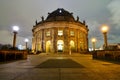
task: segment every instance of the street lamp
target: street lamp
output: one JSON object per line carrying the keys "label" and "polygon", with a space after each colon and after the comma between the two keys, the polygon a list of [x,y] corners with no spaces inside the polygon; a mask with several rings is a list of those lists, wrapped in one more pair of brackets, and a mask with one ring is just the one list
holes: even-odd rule
{"label": "street lamp", "polygon": [[107,25],[103,25],[101,29],[102,32],[104,37],[104,48],[106,49],[108,45],[107,38],[108,26]]}
{"label": "street lamp", "polygon": [[13,48],[17,47],[16,46],[16,37],[18,30],[19,32],[19,27],[17,26],[13,26],[13,31],[14,35],[13,40]]}
{"label": "street lamp", "polygon": [[26,38],[24,41],[25,41],[26,47],[26,51],[27,49],[27,44],[29,41],[30,40]]}
{"label": "street lamp", "polygon": [[95,39],[97,38],[92,38],[91,40],[93,48],[93,51],[95,51],[95,44],[97,40]]}

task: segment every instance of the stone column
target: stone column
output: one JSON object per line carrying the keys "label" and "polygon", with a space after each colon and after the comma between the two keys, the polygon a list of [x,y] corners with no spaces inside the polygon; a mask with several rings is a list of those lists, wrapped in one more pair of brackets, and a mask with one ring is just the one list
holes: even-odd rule
{"label": "stone column", "polygon": [[33,36],[32,41],[32,52],[36,51],[35,50],[35,38]]}
{"label": "stone column", "polygon": [[104,43],[105,49],[106,49],[108,45],[107,38],[107,32],[105,32],[103,33],[104,39]]}
{"label": "stone column", "polygon": [[54,49],[57,54],[57,47],[58,35],[58,29],[56,27],[54,30]]}
{"label": "stone column", "polygon": [[45,44],[44,33],[44,29],[40,30],[42,31],[42,36],[41,34],[42,38],[42,52],[45,52]]}
{"label": "stone column", "polygon": [[79,43],[78,45],[79,41],[79,30],[77,28],[76,33],[76,37],[75,38],[77,39],[75,44],[76,44],[75,48],[76,46],[76,52],[80,51],[79,50],[78,46],[79,48]]}
{"label": "stone column", "polygon": [[16,38],[17,32],[12,32],[14,33],[13,42],[13,48],[17,47],[16,46]]}
{"label": "stone column", "polygon": [[88,32],[86,35],[86,51],[88,51],[89,42],[88,39]]}
{"label": "stone column", "polygon": [[51,42],[51,49],[52,53],[57,53],[57,28],[52,28],[51,35],[51,39],[52,37]]}
{"label": "stone column", "polygon": [[69,31],[68,27],[65,27],[64,30],[63,35],[64,33],[64,53],[69,53],[69,47],[70,49],[69,45],[70,47],[69,43],[70,45],[69,40]]}
{"label": "stone column", "polygon": [[37,34],[35,34],[34,41],[35,48],[34,52],[36,52],[37,48]]}
{"label": "stone column", "polygon": [[78,35],[78,44],[77,42],[78,46],[78,52],[80,52],[80,38],[81,40],[80,35],[80,30],[79,28]]}
{"label": "stone column", "polygon": [[35,40],[36,44],[35,43],[36,47],[36,53],[38,51],[38,47],[39,39],[39,34],[38,36],[39,32],[36,32],[36,36]]}

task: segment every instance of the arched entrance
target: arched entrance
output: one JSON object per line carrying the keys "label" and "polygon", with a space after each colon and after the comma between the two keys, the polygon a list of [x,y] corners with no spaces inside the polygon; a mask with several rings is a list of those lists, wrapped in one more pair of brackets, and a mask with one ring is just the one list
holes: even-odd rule
{"label": "arched entrance", "polygon": [[50,40],[46,42],[46,52],[50,52],[50,48],[51,44]]}
{"label": "arched entrance", "polygon": [[64,47],[64,43],[63,40],[58,40],[57,43],[57,48],[58,52],[63,52]]}
{"label": "arched entrance", "polygon": [[70,43],[70,50],[73,52],[75,52],[75,44],[73,40],[71,40]]}

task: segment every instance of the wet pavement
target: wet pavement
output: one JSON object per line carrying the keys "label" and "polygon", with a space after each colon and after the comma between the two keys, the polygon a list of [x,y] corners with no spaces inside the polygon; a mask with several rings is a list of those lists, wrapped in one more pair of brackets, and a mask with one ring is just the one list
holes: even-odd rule
{"label": "wet pavement", "polygon": [[11,62],[4,63],[0,63],[0,80],[120,80],[120,64],[113,63],[105,61],[96,60],[92,59],[92,55],[86,54],[85,55],[83,54],[74,53],[70,55],[68,54],[50,54],[42,53],[38,55],[29,55],[27,60],[22,60]]}

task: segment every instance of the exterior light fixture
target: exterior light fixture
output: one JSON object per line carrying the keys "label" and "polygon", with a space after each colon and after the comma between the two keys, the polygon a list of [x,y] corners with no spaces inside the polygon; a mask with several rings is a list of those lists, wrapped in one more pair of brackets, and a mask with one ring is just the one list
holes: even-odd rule
{"label": "exterior light fixture", "polygon": [[13,31],[14,35],[13,40],[13,48],[17,47],[16,46],[16,39],[17,35],[16,37],[18,30],[19,32],[19,27],[17,26],[13,26]]}
{"label": "exterior light fixture", "polygon": [[25,38],[25,41],[24,39],[26,46],[26,51],[28,47],[27,45],[29,41],[29,39]]}
{"label": "exterior light fixture", "polygon": [[93,47],[93,51],[95,51],[95,44],[97,40],[95,39],[97,38],[92,38],[91,40]]}
{"label": "exterior light fixture", "polygon": [[107,48],[108,44],[107,39],[107,33],[109,29],[110,28],[106,25],[103,25],[101,29],[102,32],[104,37],[104,48]]}

